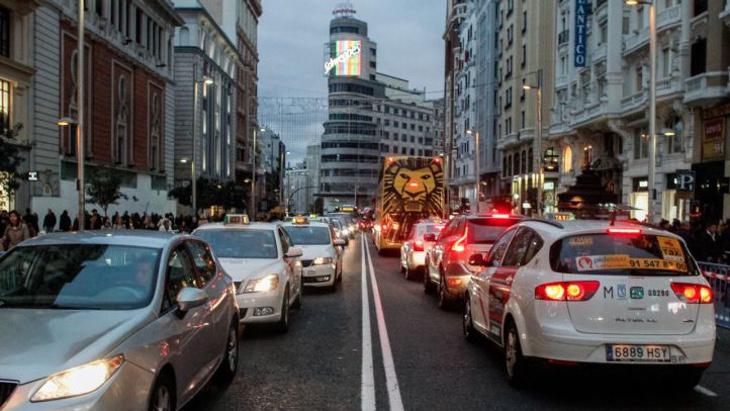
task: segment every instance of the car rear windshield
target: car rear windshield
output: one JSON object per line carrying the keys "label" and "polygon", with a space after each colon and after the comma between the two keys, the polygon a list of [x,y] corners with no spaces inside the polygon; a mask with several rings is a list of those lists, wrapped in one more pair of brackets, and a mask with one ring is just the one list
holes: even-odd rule
{"label": "car rear windshield", "polygon": [[326,245],[331,243],[329,228],[325,227],[301,226],[287,226],[285,229],[292,241],[294,245],[298,246],[301,245]]}
{"label": "car rear windshield", "polygon": [[63,244],[61,245],[23,246],[14,248],[0,259],[0,308],[25,308],[91,310],[125,310],[145,307],[151,302],[155,287],[159,263],[160,249],[143,247],[99,244]]}
{"label": "car rear windshield", "polygon": [[416,226],[416,230],[415,237],[418,239],[422,239],[424,235],[428,233],[434,233],[437,237],[439,233],[440,233],[444,226],[437,224],[420,224]]}
{"label": "car rear windshield", "polygon": [[468,220],[468,227],[470,239],[468,241],[474,244],[493,244],[500,235],[509,227],[519,222],[519,219],[507,218],[503,219],[493,218],[481,218],[479,219],[472,219]]}
{"label": "car rear windshield", "polygon": [[679,240],[673,237],[641,234],[637,235],[589,234],[566,237],[557,241],[551,246],[550,254],[551,266],[554,271],[563,273],[580,274],[666,276],[679,276],[700,275],[685,245]]}
{"label": "car rear windshield", "polygon": [[274,232],[271,230],[249,229],[206,229],[195,232],[195,235],[203,239],[209,243],[215,255],[219,258],[235,258],[240,259],[249,258],[274,259],[278,257],[278,252]]}

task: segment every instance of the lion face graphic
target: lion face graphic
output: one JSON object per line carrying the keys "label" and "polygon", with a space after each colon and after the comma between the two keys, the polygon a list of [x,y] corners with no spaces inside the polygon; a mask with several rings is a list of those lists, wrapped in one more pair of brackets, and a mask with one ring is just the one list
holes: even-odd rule
{"label": "lion face graphic", "polygon": [[443,170],[439,162],[429,162],[413,158],[411,159],[399,159],[390,164],[386,169],[384,175],[386,191],[384,197],[387,208],[386,213],[411,213],[435,215],[441,215],[444,191],[443,186]]}

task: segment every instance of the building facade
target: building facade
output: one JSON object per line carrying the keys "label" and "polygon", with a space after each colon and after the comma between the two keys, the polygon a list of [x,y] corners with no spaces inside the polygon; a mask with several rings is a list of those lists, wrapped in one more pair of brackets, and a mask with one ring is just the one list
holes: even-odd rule
{"label": "building facade", "polygon": [[176,9],[186,23],[176,30],[175,53],[175,135],[175,185],[190,184],[193,158],[197,176],[220,182],[230,181],[235,178],[236,145],[235,141],[236,135],[234,115],[236,110],[235,78],[236,68],[239,57],[235,44],[220,27],[207,7],[212,7],[210,2],[205,6],[196,0],[176,0]]}
{"label": "building facade", "polygon": [[257,164],[259,167],[257,174],[257,192],[255,208],[257,212],[265,212],[275,207],[283,204],[283,194],[285,172],[286,156],[286,148],[280,136],[268,127],[263,127],[259,130],[257,138],[258,152]]}
{"label": "building facade", "polygon": [[29,167],[38,173],[39,179],[31,185],[29,205],[36,210],[67,210],[74,215],[77,211],[76,168],[77,149],[85,150],[87,177],[98,167],[113,168],[122,178],[122,192],[128,197],[109,210],[148,211],[174,211],[174,201],[170,201],[167,194],[173,183],[174,111],[175,91],[172,84],[174,69],[173,48],[174,28],[183,23],[170,1],[117,0],[102,2],[87,2],[85,46],[85,147],[76,147],[75,126],[59,128],[55,122],[61,117],[77,117],[77,2],[62,0],[44,1],[35,11],[31,36],[23,38],[25,49],[34,53],[33,60],[36,71],[32,94],[34,101],[32,113],[33,147],[30,152]]}

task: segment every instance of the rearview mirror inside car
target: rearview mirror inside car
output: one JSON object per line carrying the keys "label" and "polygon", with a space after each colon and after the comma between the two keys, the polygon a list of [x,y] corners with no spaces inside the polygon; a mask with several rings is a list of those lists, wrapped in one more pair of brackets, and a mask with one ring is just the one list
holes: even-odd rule
{"label": "rearview mirror inside car", "polygon": [[486,266],[487,262],[484,258],[482,254],[477,253],[470,256],[468,262],[470,265],[477,266]]}

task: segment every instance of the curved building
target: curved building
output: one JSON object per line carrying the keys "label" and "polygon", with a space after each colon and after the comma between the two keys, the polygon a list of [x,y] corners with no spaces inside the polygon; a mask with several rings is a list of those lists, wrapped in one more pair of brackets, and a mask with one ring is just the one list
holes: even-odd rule
{"label": "curved building", "polygon": [[341,5],[335,10],[330,25],[330,40],[325,45],[325,58],[324,73],[328,78],[329,116],[324,125],[324,133],[321,140],[321,164],[319,197],[324,198],[324,209],[332,209],[345,204],[370,205],[377,188],[380,165],[380,131],[374,115],[374,106],[385,97],[384,85],[376,80],[377,60],[377,45],[368,38],[368,24],[353,17],[354,11],[349,5]]}

